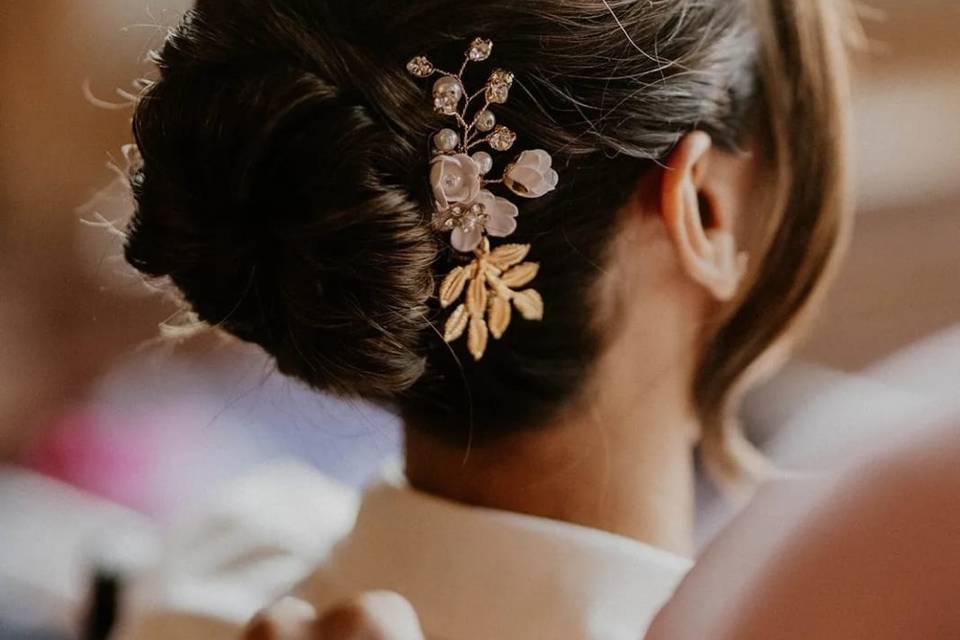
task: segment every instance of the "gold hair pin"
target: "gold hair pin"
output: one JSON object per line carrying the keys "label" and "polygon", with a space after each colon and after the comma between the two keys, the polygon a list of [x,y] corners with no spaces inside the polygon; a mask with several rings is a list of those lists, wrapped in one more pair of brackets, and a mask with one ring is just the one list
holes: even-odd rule
{"label": "gold hair pin", "polygon": [[483,144],[498,152],[508,152],[514,147],[518,136],[508,127],[499,124],[491,106],[507,103],[515,78],[512,72],[495,68],[481,90],[468,95],[465,89],[464,74],[470,64],[489,60],[494,42],[478,37],[471,43],[459,72],[455,74],[438,69],[427,57],[417,56],[408,63],[407,69],[413,76],[423,79],[439,75],[433,87],[433,104],[435,112],[456,119],[457,129],[445,128],[434,135],[430,177],[435,203],[433,224],[437,231],[451,234],[451,244],[456,251],[475,256],[468,266],[455,268],[442,283],[439,296],[442,308],[447,309],[465,297],[448,318],[445,328],[445,339],[449,344],[467,335],[469,351],[477,362],[484,357],[490,336],[500,340],[511,323],[513,306],[526,320],[541,321],[544,314],[544,303],[539,293],[533,289],[517,290],[535,280],[540,264],[524,261],[532,248],[528,245],[509,244],[491,248],[490,237],[505,238],[516,232],[519,209],[512,202],[493,193],[488,187],[503,185],[515,195],[526,198],[539,198],[556,189],[560,178],[552,166],[552,157],[544,150],[523,151],[508,164],[499,179],[488,178],[494,168],[494,157],[487,151],[475,149]]}

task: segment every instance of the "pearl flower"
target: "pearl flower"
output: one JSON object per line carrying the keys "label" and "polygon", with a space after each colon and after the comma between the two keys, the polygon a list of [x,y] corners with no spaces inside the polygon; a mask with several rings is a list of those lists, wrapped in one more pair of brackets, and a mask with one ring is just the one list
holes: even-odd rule
{"label": "pearl flower", "polygon": [[509,189],[518,195],[527,198],[539,198],[556,189],[559,182],[558,173],[552,169],[552,157],[545,150],[524,151],[513,164],[508,167],[504,176],[504,182]]}
{"label": "pearl flower", "polygon": [[471,253],[479,247],[483,239],[484,233],[494,237],[506,237],[512,235],[517,227],[517,218],[519,211],[516,205],[505,199],[497,197],[491,192],[487,190],[481,190],[472,205],[481,205],[483,212],[483,217],[480,224],[454,228],[451,241],[454,248],[458,251],[465,253]]}
{"label": "pearl flower", "polygon": [[481,168],[470,156],[463,154],[438,156],[432,161],[431,179],[434,195],[441,210],[445,210],[455,204],[469,204],[476,200],[482,187]]}

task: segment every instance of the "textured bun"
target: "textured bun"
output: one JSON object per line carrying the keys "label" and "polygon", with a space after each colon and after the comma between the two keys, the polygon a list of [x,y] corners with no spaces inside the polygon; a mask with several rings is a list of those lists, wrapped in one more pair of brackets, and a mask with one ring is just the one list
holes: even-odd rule
{"label": "textured bun", "polygon": [[138,105],[134,127],[144,164],[132,179],[137,208],[128,236],[125,258],[138,270],[152,277],[169,277],[202,320],[265,349],[275,358],[280,370],[321,389],[376,399],[390,399],[411,387],[424,372],[423,339],[434,282],[432,267],[438,247],[421,208],[400,184],[418,154],[329,82],[282,59],[266,60],[244,55],[235,61],[224,60],[221,49],[203,50],[195,14],[168,42],[160,56],[161,78]]}

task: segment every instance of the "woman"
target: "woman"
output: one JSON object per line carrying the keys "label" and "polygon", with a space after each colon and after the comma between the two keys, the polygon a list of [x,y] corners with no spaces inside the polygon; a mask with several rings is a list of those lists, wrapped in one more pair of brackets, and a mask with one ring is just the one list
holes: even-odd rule
{"label": "woman", "polygon": [[405,478],[385,480],[367,493],[356,527],[297,593],[319,609],[371,588],[398,591],[416,606],[428,636],[456,638],[638,638],[691,564],[694,456],[698,445],[720,479],[740,481],[758,469],[731,420],[742,388],[766,359],[783,348],[820,292],[848,225],[843,175],[845,75],[840,9],[825,0],[610,2],[602,0],[336,3],[311,0],[201,0],[157,55],[161,74],[136,108],[135,131],[143,162],[131,177],[138,207],[125,248],[129,262],[149,277],[169,277],[201,321],[266,349],[283,372],[316,388],[389,406],[403,418],[406,433]]}

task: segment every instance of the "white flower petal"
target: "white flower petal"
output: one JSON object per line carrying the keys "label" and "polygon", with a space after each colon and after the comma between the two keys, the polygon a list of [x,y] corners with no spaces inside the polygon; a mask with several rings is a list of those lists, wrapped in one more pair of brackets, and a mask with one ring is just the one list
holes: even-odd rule
{"label": "white flower petal", "polygon": [[512,235],[516,230],[518,226],[516,218],[508,216],[503,216],[497,215],[490,218],[486,225],[487,232],[490,236],[503,238]]}
{"label": "white flower petal", "polygon": [[497,205],[498,198],[490,191],[485,189],[480,191],[475,201],[475,203],[479,204],[489,211],[494,209]]}
{"label": "white flower petal", "polygon": [[559,176],[552,168],[552,157],[545,150],[534,150],[532,151],[524,151],[509,168],[505,176],[505,181],[508,187],[516,194],[526,198],[538,198],[554,190],[559,182]]}
{"label": "white flower petal", "polygon": [[546,171],[552,167],[552,158],[549,153],[540,149],[524,152],[534,159],[535,163],[530,164],[539,170]]}
{"label": "white flower petal", "polygon": [[436,201],[439,210],[443,211],[449,208],[450,204],[441,186],[444,173],[443,163],[435,161],[432,166],[431,173],[431,183]]}
{"label": "white flower petal", "polygon": [[478,248],[482,240],[482,229],[478,226],[468,233],[459,228],[455,229],[452,233],[451,240],[452,245],[456,250],[464,253],[468,253],[472,252]]}
{"label": "white flower petal", "polygon": [[486,224],[486,230],[489,235],[496,237],[506,237],[511,235],[517,230],[517,217],[519,213],[518,207],[506,199],[500,198],[495,198],[495,204],[492,209],[488,208],[488,212],[489,218]]}
{"label": "white flower petal", "polygon": [[471,157],[464,154],[442,155],[436,157],[432,163],[431,182],[435,197],[442,211],[454,204],[466,204],[475,200],[482,186],[482,179],[479,165]]}
{"label": "white flower petal", "polygon": [[548,188],[547,193],[556,189],[559,183],[559,175],[557,171],[551,169],[544,175],[545,182]]}

